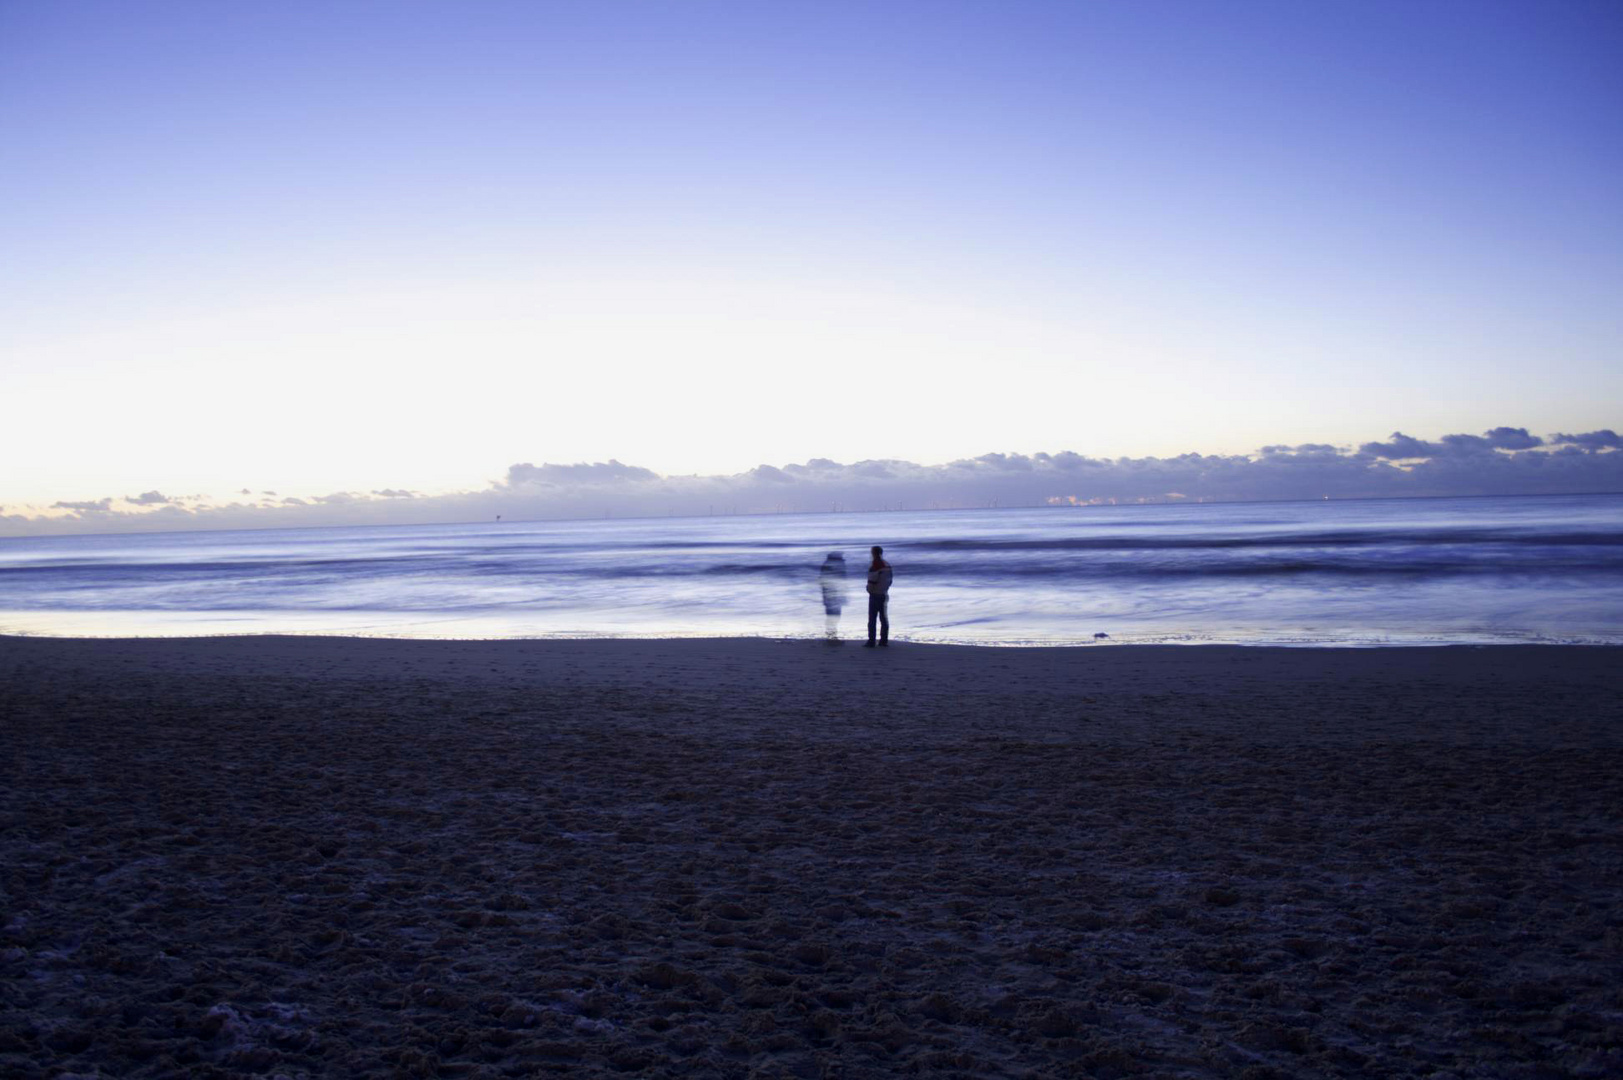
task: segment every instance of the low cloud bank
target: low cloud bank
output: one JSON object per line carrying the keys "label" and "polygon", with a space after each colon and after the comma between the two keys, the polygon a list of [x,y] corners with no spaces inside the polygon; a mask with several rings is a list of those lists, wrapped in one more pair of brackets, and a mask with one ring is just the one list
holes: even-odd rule
{"label": "low cloud bank", "polygon": [[645,516],[1156,502],[1623,492],[1623,441],[1612,429],[1541,437],[1522,428],[1498,427],[1478,435],[1452,433],[1432,442],[1399,432],[1353,449],[1320,444],[1269,445],[1250,455],[1185,454],[1168,458],[1094,458],[1074,453],[989,454],[934,466],[895,460],[869,460],[846,464],[823,458],[719,476],[666,476],[615,460],[572,465],[516,463],[484,490],[427,496],[404,488],[294,496],[212,504],[166,498],[154,490],[135,497],[56,502],[46,514],[0,514],[0,532],[9,535],[200,528],[246,528]]}
{"label": "low cloud bank", "polygon": [[175,501],[155,490],[152,490],[137,496],[125,496],[124,501],[131,504],[140,505],[157,505],[168,504]]}

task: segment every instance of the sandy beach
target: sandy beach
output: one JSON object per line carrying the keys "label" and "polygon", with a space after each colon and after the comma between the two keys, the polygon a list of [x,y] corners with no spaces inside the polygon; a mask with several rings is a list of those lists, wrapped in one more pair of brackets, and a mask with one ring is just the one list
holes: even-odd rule
{"label": "sandy beach", "polygon": [[157,640],[0,639],[0,1073],[8,1076],[786,1076],[1543,1077],[1623,1074],[1623,649],[1537,646],[1340,650],[1144,647],[1001,649],[898,644],[885,651],[766,640],[464,642],[255,637]]}

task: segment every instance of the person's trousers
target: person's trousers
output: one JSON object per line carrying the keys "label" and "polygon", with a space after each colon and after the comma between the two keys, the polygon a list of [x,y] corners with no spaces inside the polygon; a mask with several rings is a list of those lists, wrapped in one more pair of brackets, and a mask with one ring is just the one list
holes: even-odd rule
{"label": "person's trousers", "polygon": [[868,639],[870,643],[875,641],[876,619],[879,627],[879,641],[888,642],[889,625],[888,612],[888,596],[869,595],[868,597]]}

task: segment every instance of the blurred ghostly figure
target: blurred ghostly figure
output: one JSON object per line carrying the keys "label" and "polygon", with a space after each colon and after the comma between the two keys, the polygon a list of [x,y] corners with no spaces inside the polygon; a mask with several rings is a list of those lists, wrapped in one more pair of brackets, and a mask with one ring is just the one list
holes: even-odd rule
{"label": "blurred ghostly figure", "polygon": [[839,642],[838,624],[846,596],[846,567],[842,553],[834,552],[828,555],[820,569],[820,583],[826,619],[826,640],[835,645]]}

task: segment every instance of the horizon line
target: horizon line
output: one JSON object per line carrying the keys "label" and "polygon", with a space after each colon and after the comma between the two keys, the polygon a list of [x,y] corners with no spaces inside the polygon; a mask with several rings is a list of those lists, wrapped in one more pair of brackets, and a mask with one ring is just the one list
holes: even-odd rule
{"label": "horizon line", "polygon": [[974,506],[824,510],[755,511],[737,514],[612,515],[558,518],[473,519],[444,522],[423,521],[394,524],[363,523],[359,524],[291,525],[234,528],[137,529],[106,532],[85,532],[0,536],[0,542],[66,538],[120,537],[232,532],[303,531],[338,529],[402,529],[503,524],[542,524],[605,521],[645,521],[798,516],[833,516],[851,514],[937,513],[1033,510],[1049,511],[1111,509],[1130,509],[1171,506],[1264,505],[1300,503],[1493,499],[1556,498],[1623,496],[1623,490],[1607,491],[1432,495],[1326,496],[1319,498],[1263,499],[1196,499],[1087,503],[1056,503],[1002,506]]}

